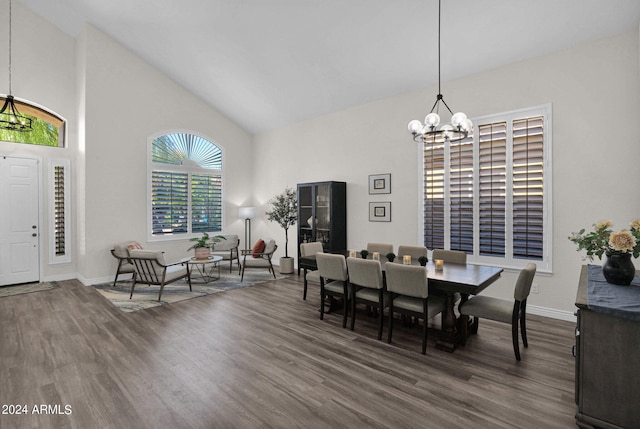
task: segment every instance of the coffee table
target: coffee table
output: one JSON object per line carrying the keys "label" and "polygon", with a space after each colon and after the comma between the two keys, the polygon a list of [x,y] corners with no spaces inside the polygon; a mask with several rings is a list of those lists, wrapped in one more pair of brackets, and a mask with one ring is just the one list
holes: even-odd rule
{"label": "coffee table", "polygon": [[220,267],[219,262],[223,260],[223,256],[211,256],[206,259],[199,259],[191,258],[186,261],[189,266],[190,264],[190,279],[193,280],[193,274],[194,272],[193,267],[197,271],[205,284],[207,284],[213,281],[220,279]]}

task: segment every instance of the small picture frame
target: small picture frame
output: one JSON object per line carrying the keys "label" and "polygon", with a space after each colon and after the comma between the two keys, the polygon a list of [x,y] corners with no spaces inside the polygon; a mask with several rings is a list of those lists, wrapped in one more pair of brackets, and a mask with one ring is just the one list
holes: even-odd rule
{"label": "small picture frame", "polygon": [[391,202],[369,202],[369,221],[374,222],[391,222]]}
{"label": "small picture frame", "polygon": [[369,194],[391,194],[391,173],[385,174],[369,175]]}

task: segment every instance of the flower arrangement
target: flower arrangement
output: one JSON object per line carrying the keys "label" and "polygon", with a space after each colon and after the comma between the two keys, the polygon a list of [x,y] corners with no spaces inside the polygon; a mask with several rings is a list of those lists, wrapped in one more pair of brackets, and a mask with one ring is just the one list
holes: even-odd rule
{"label": "flower arrangement", "polygon": [[612,221],[601,221],[593,225],[594,230],[586,234],[584,228],[568,237],[570,241],[576,243],[578,247],[577,251],[586,250],[588,258],[592,261],[594,256],[598,256],[601,260],[603,254],[621,253],[631,253],[635,259],[640,256],[640,219],[634,219],[630,224],[630,230],[623,230],[616,232],[611,231]]}

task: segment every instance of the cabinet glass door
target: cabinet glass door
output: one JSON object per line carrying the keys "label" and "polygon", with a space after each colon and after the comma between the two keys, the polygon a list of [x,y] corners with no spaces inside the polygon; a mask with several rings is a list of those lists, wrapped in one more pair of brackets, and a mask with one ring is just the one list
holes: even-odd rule
{"label": "cabinet glass door", "polygon": [[316,205],[315,216],[316,220],[315,241],[321,242],[326,250],[329,248],[331,219],[330,216],[331,213],[330,206],[331,197],[330,192],[331,188],[329,183],[325,184],[320,184],[315,186],[315,201]]}

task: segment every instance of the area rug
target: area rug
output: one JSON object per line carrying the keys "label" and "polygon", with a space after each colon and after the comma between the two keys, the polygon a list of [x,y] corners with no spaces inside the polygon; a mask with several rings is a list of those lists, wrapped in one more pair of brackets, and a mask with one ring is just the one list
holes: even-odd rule
{"label": "area rug", "polygon": [[[158,303],[159,286],[149,286],[145,284],[136,284],[132,298],[129,299],[131,288],[131,280],[117,281],[115,288],[112,282],[93,285],[96,290],[123,312],[132,312],[208,295],[263,283],[274,280],[273,275],[265,271],[246,271],[242,283],[236,269],[232,273],[221,271],[220,279],[205,283],[196,275],[192,280],[192,291],[189,291],[187,280],[181,280],[165,285],[162,296],[162,300]],[[276,273],[276,279],[282,279],[287,277]]]}
{"label": "area rug", "polygon": [[60,287],[54,282],[37,282],[33,283],[27,283],[23,284],[15,285],[4,286],[0,287],[0,297],[10,296],[35,292],[53,289]]}

